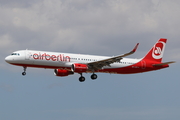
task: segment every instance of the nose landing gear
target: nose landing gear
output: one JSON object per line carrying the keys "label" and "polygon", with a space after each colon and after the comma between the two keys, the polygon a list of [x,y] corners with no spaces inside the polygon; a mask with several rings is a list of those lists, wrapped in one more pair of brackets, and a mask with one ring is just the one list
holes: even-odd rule
{"label": "nose landing gear", "polygon": [[22,75],[25,76],[26,75],[26,71],[27,67],[24,66],[23,68],[24,72],[22,72]]}

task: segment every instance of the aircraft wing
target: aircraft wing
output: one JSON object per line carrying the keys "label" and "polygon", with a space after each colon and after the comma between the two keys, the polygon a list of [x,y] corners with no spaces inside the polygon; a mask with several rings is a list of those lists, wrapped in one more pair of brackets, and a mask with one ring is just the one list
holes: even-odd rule
{"label": "aircraft wing", "polygon": [[110,64],[117,62],[120,62],[121,59],[124,59],[122,58],[130,55],[133,54],[136,50],[139,44],[140,43],[137,43],[133,50],[125,54],[121,55],[106,59],[93,62],[87,64],[90,70],[94,71],[97,70],[102,69],[102,67],[107,66],[111,67],[110,66]]}

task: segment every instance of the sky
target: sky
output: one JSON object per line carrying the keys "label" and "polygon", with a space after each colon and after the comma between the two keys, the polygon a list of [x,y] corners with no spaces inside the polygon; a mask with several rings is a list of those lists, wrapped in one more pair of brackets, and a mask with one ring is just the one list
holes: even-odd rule
{"label": "sky", "polygon": [[[60,120],[90,120],[94,119],[103,120],[153,120],[176,120],[180,118],[180,109],[179,80],[180,76],[179,72],[180,50],[179,43],[180,45],[180,17],[179,13],[180,9],[180,0],[86,0],[1,0],[0,5],[0,83],[0,120]],[[79,75],[77,74],[66,77],[58,77],[54,76],[53,70],[46,69],[28,68],[26,77],[21,75],[24,68],[7,64],[3,59],[14,51],[26,49],[40,50],[60,52],[76,53],[111,56],[123,54],[130,51],[134,47],[136,43],[140,43],[137,52],[129,57],[136,58],[140,58],[144,56],[159,38],[167,38],[168,42],[166,47],[163,62],[173,61],[177,61],[168,68],[162,70],[145,73],[129,75],[122,75],[97,73],[98,79],[93,82],[90,78],[90,74],[84,74],[86,81],[82,83],[78,82]]]}

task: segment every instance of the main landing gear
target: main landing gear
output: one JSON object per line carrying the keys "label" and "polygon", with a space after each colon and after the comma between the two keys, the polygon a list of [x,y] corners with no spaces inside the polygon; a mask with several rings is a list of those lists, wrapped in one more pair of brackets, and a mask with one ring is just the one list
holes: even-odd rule
{"label": "main landing gear", "polygon": [[27,67],[24,66],[23,68],[24,72],[22,72],[22,75],[25,76],[26,75],[26,71]]}
{"label": "main landing gear", "polygon": [[79,80],[80,82],[84,82],[85,81],[85,77],[81,75],[83,74],[81,73],[80,72],[81,77],[80,75]]}
{"label": "main landing gear", "polygon": [[91,76],[92,81],[93,80],[97,79],[97,75],[93,73]]}
{"label": "main landing gear", "polygon": [[[83,74],[81,73],[80,72],[81,77],[80,75],[79,80],[80,82],[84,82],[85,81],[85,77],[81,75]],[[97,75],[93,73],[91,76],[92,81],[93,80],[97,79]]]}

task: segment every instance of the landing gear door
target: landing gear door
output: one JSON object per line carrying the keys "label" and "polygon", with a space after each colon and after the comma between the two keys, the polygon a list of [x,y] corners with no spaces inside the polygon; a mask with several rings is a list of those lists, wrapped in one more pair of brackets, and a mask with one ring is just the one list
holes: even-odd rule
{"label": "landing gear door", "polygon": [[30,60],[31,55],[29,51],[27,50],[25,50],[25,60]]}

